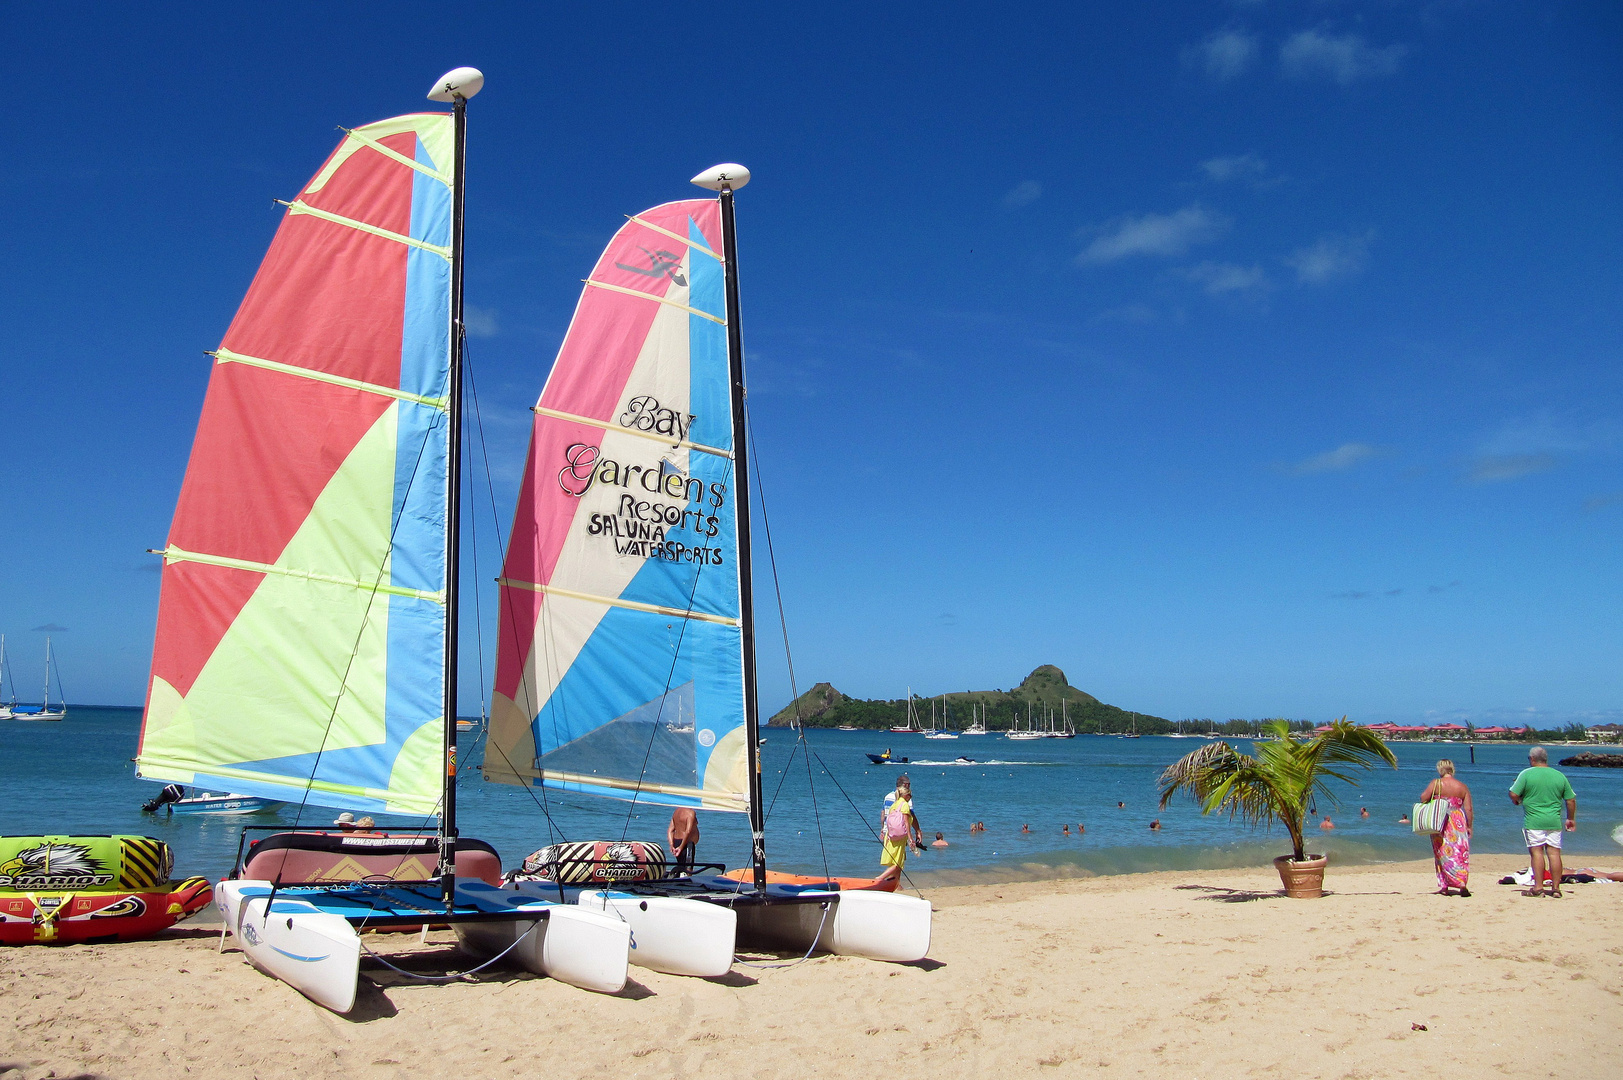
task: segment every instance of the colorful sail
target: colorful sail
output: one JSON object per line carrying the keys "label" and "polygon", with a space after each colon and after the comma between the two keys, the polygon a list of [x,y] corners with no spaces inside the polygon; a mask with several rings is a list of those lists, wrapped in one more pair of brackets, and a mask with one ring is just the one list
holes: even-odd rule
{"label": "colorful sail", "polygon": [[737,811],[748,809],[738,554],[723,272],[719,206],[713,199],[665,204],[629,219],[594,268],[535,412],[532,441],[501,581],[498,669],[483,771],[486,780],[532,784],[659,803]]}
{"label": "colorful sail", "polygon": [[218,351],[166,549],[156,639],[138,765],[142,777],[351,809],[431,815],[440,801],[445,752],[443,719],[453,126],[450,115],[419,113],[352,130],[290,207]]}

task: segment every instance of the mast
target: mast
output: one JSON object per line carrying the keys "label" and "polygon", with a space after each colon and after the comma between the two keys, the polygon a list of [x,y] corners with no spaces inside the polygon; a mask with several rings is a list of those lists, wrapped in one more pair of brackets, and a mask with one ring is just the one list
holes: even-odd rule
{"label": "mast", "polygon": [[51,639],[48,634],[46,643],[45,658],[45,670],[44,687],[42,691],[42,713],[49,713],[49,688],[51,657]]}
{"label": "mast", "polygon": [[448,907],[454,902],[457,829],[456,812],[458,665],[462,404],[462,379],[464,335],[463,314],[466,102],[483,88],[484,77],[477,69],[464,67],[449,72],[438,80],[428,99],[454,104],[454,158],[451,263],[450,359],[448,381],[448,413],[446,591],[444,657],[444,734],[445,762],[441,826],[439,874],[443,898]]}
{"label": "mast", "polygon": [[758,893],[766,889],[766,870],[752,582],[751,516],[748,481],[748,459],[744,369],[737,262],[734,192],[749,182],[750,172],[739,164],[719,165],[693,178],[694,184],[719,192],[725,280],[725,304],[733,435],[735,506],[739,563],[742,668],[749,795],[749,817],[752,840],[753,885]]}

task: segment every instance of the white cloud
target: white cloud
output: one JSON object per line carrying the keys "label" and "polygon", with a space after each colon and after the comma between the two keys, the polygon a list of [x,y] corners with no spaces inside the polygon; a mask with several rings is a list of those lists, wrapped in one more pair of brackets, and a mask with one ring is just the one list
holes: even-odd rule
{"label": "white cloud", "polygon": [[464,325],[469,336],[477,338],[489,338],[499,335],[498,311],[494,308],[482,308],[472,305],[464,305]]}
{"label": "white cloud", "polygon": [[1309,246],[1297,250],[1282,260],[1295,270],[1298,282],[1305,284],[1324,284],[1336,278],[1346,276],[1361,270],[1367,259],[1368,250],[1373,237],[1372,232],[1358,236],[1326,236]]}
{"label": "white cloud", "polygon": [[1157,255],[1174,256],[1184,254],[1191,246],[1216,239],[1229,225],[1229,220],[1194,204],[1169,214],[1149,213],[1137,216],[1129,215],[1112,221],[1077,258],[1082,263],[1104,263],[1135,255]]}
{"label": "white cloud", "polygon": [[1531,415],[1510,420],[1480,442],[1468,468],[1467,479],[1479,483],[1508,481],[1551,470],[1559,465],[1563,457],[1604,451],[1623,440],[1623,425],[1611,420],[1583,422],[1557,416],[1547,409]]}
{"label": "white cloud", "polygon": [[1006,209],[1013,209],[1029,205],[1040,197],[1043,191],[1042,185],[1038,181],[1027,180],[1022,182],[1009,191],[1001,200],[1002,206]]}
{"label": "white cloud", "polygon": [[1271,281],[1260,266],[1244,267],[1239,265],[1213,262],[1208,261],[1183,271],[1184,276],[1201,284],[1206,292],[1211,295],[1266,292],[1271,286]]}
{"label": "white cloud", "polygon": [[1187,65],[1197,68],[1216,81],[1227,81],[1240,75],[1250,66],[1258,52],[1257,38],[1237,30],[1223,30],[1211,33],[1197,45],[1185,48],[1184,60]]}
{"label": "white cloud", "polygon": [[1289,37],[1280,48],[1281,71],[1288,77],[1299,79],[1328,79],[1345,86],[1361,79],[1385,77],[1395,74],[1407,47],[1397,44],[1375,49],[1358,34],[1332,35],[1319,30],[1303,30]]}
{"label": "white cloud", "polygon": [[1267,163],[1253,152],[1245,154],[1213,158],[1200,163],[1199,167],[1211,180],[1219,182],[1260,178],[1267,171]]}
{"label": "white cloud", "polygon": [[1336,449],[1307,458],[1289,467],[1289,473],[1298,476],[1345,470],[1380,454],[1380,450],[1371,445],[1362,443],[1345,443]]}
{"label": "white cloud", "polygon": [[1552,454],[1487,455],[1478,457],[1472,464],[1468,479],[1478,483],[1487,483],[1507,481],[1550,470],[1556,466],[1557,460]]}

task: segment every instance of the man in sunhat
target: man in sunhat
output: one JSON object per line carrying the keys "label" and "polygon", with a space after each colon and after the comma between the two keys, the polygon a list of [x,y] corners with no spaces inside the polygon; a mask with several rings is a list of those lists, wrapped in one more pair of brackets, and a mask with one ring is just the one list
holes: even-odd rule
{"label": "man in sunhat", "polygon": [[355,830],[356,826],[356,820],[354,814],[349,812],[343,812],[332,823],[343,832],[351,832]]}

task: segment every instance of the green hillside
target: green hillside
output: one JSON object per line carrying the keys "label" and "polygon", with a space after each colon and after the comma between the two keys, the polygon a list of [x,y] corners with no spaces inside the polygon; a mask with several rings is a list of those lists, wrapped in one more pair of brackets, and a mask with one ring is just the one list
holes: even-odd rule
{"label": "green hillside", "polygon": [[[1137,730],[1147,735],[1173,730],[1173,724],[1162,718],[1122,710],[1068,684],[1064,671],[1053,665],[1042,665],[1029,674],[1018,687],[1008,690],[965,691],[915,697],[914,710],[929,727],[933,699],[939,726],[944,696],[948,724],[959,731],[971,722],[972,709],[984,715],[989,730],[1008,730],[1018,715],[1023,725],[1028,706],[1040,722],[1045,709],[1053,709],[1057,724],[1062,706],[1076,732]],[[867,729],[883,729],[907,723],[907,699],[870,700],[850,698],[825,681],[814,686],[768,720],[771,726],[789,726],[797,721],[809,727],[852,726]]]}

